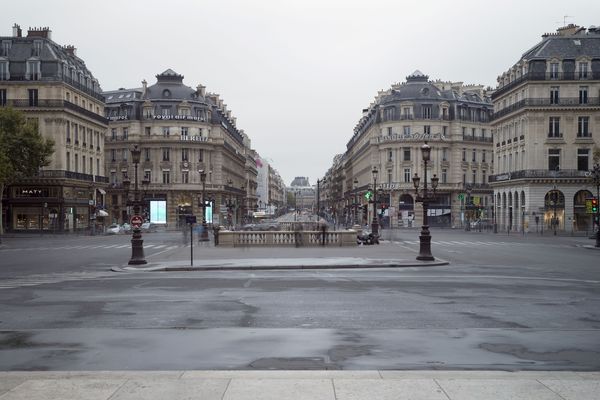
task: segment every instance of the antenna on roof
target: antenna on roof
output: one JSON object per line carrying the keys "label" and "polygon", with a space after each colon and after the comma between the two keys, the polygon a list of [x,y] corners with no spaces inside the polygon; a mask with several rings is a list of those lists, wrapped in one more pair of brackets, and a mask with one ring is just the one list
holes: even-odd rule
{"label": "antenna on roof", "polygon": [[[566,27],[567,26],[567,22],[566,22],[568,18],[574,18],[574,16],[564,15],[563,18],[562,27]],[[554,23],[559,24],[562,22],[558,21]]]}

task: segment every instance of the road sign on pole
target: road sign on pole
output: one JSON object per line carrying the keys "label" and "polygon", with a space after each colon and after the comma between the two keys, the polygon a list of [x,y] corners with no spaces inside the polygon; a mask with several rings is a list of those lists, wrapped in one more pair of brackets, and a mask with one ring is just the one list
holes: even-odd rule
{"label": "road sign on pole", "polygon": [[130,223],[132,226],[133,227],[138,228],[142,226],[143,220],[141,216],[137,215],[133,215],[130,219]]}

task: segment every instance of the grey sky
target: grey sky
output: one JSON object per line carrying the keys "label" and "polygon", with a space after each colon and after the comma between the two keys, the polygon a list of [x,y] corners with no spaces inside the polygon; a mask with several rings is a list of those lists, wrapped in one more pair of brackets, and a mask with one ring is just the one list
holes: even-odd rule
{"label": "grey sky", "polygon": [[141,86],[142,78],[153,84],[156,75],[169,67],[185,76],[184,83],[192,87],[202,82],[210,92],[219,93],[237,120],[237,125],[251,137],[253,147],[273,164],[288,185],[295,176],[308,176],[313,185],[331,165],[334,155],[343,152],[363,109],[367,107],[378,91],[403,80],[417,68],[432,78],[495,86],[496,77],[516,62],[522,53],[539,41],[542,33],[553,31],[562,24],[564,15],[569,15],[567,22],[585,26],[600,25],[600,1],[567,1],[457,1],[317,0],[287,1],[283,0],[157,1],[86,1],[34,0],[19,2],[4,0],[0,10],[0,34],[10,36],[12,24],[17,23],[25,30],[31,26],[50,26],[55,43],[74,45],[104,90]]}

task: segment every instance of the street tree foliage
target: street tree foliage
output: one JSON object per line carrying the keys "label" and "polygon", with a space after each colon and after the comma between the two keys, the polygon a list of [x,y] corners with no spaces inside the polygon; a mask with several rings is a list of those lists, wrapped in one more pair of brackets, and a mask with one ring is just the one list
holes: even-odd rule
{"label": "street tree foliage", "polygon": [[[49,165],[54,149],[54,142],[50,139],[43,138],[38,131],[37,123],[29,122],[24,114],[11,108],[0,108],[0,193],[3,193],[5,187],[12,183],[17,182],[21,179],[34,176],[41,167]],[[0,219],[0,234],[3,229],[3,224]],[[0,201],[0,217],[2,214],[2,206]]]}

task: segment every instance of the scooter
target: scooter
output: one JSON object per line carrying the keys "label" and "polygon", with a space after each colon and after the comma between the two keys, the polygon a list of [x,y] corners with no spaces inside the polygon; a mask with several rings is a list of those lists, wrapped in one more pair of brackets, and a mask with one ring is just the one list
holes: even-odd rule
{"label": "scooter", "polygon": [[357,237],[357,244],[371,245],[375,244],[379,244],[379,236],[372,233],[367,233],[365,234],[358,234]]}

